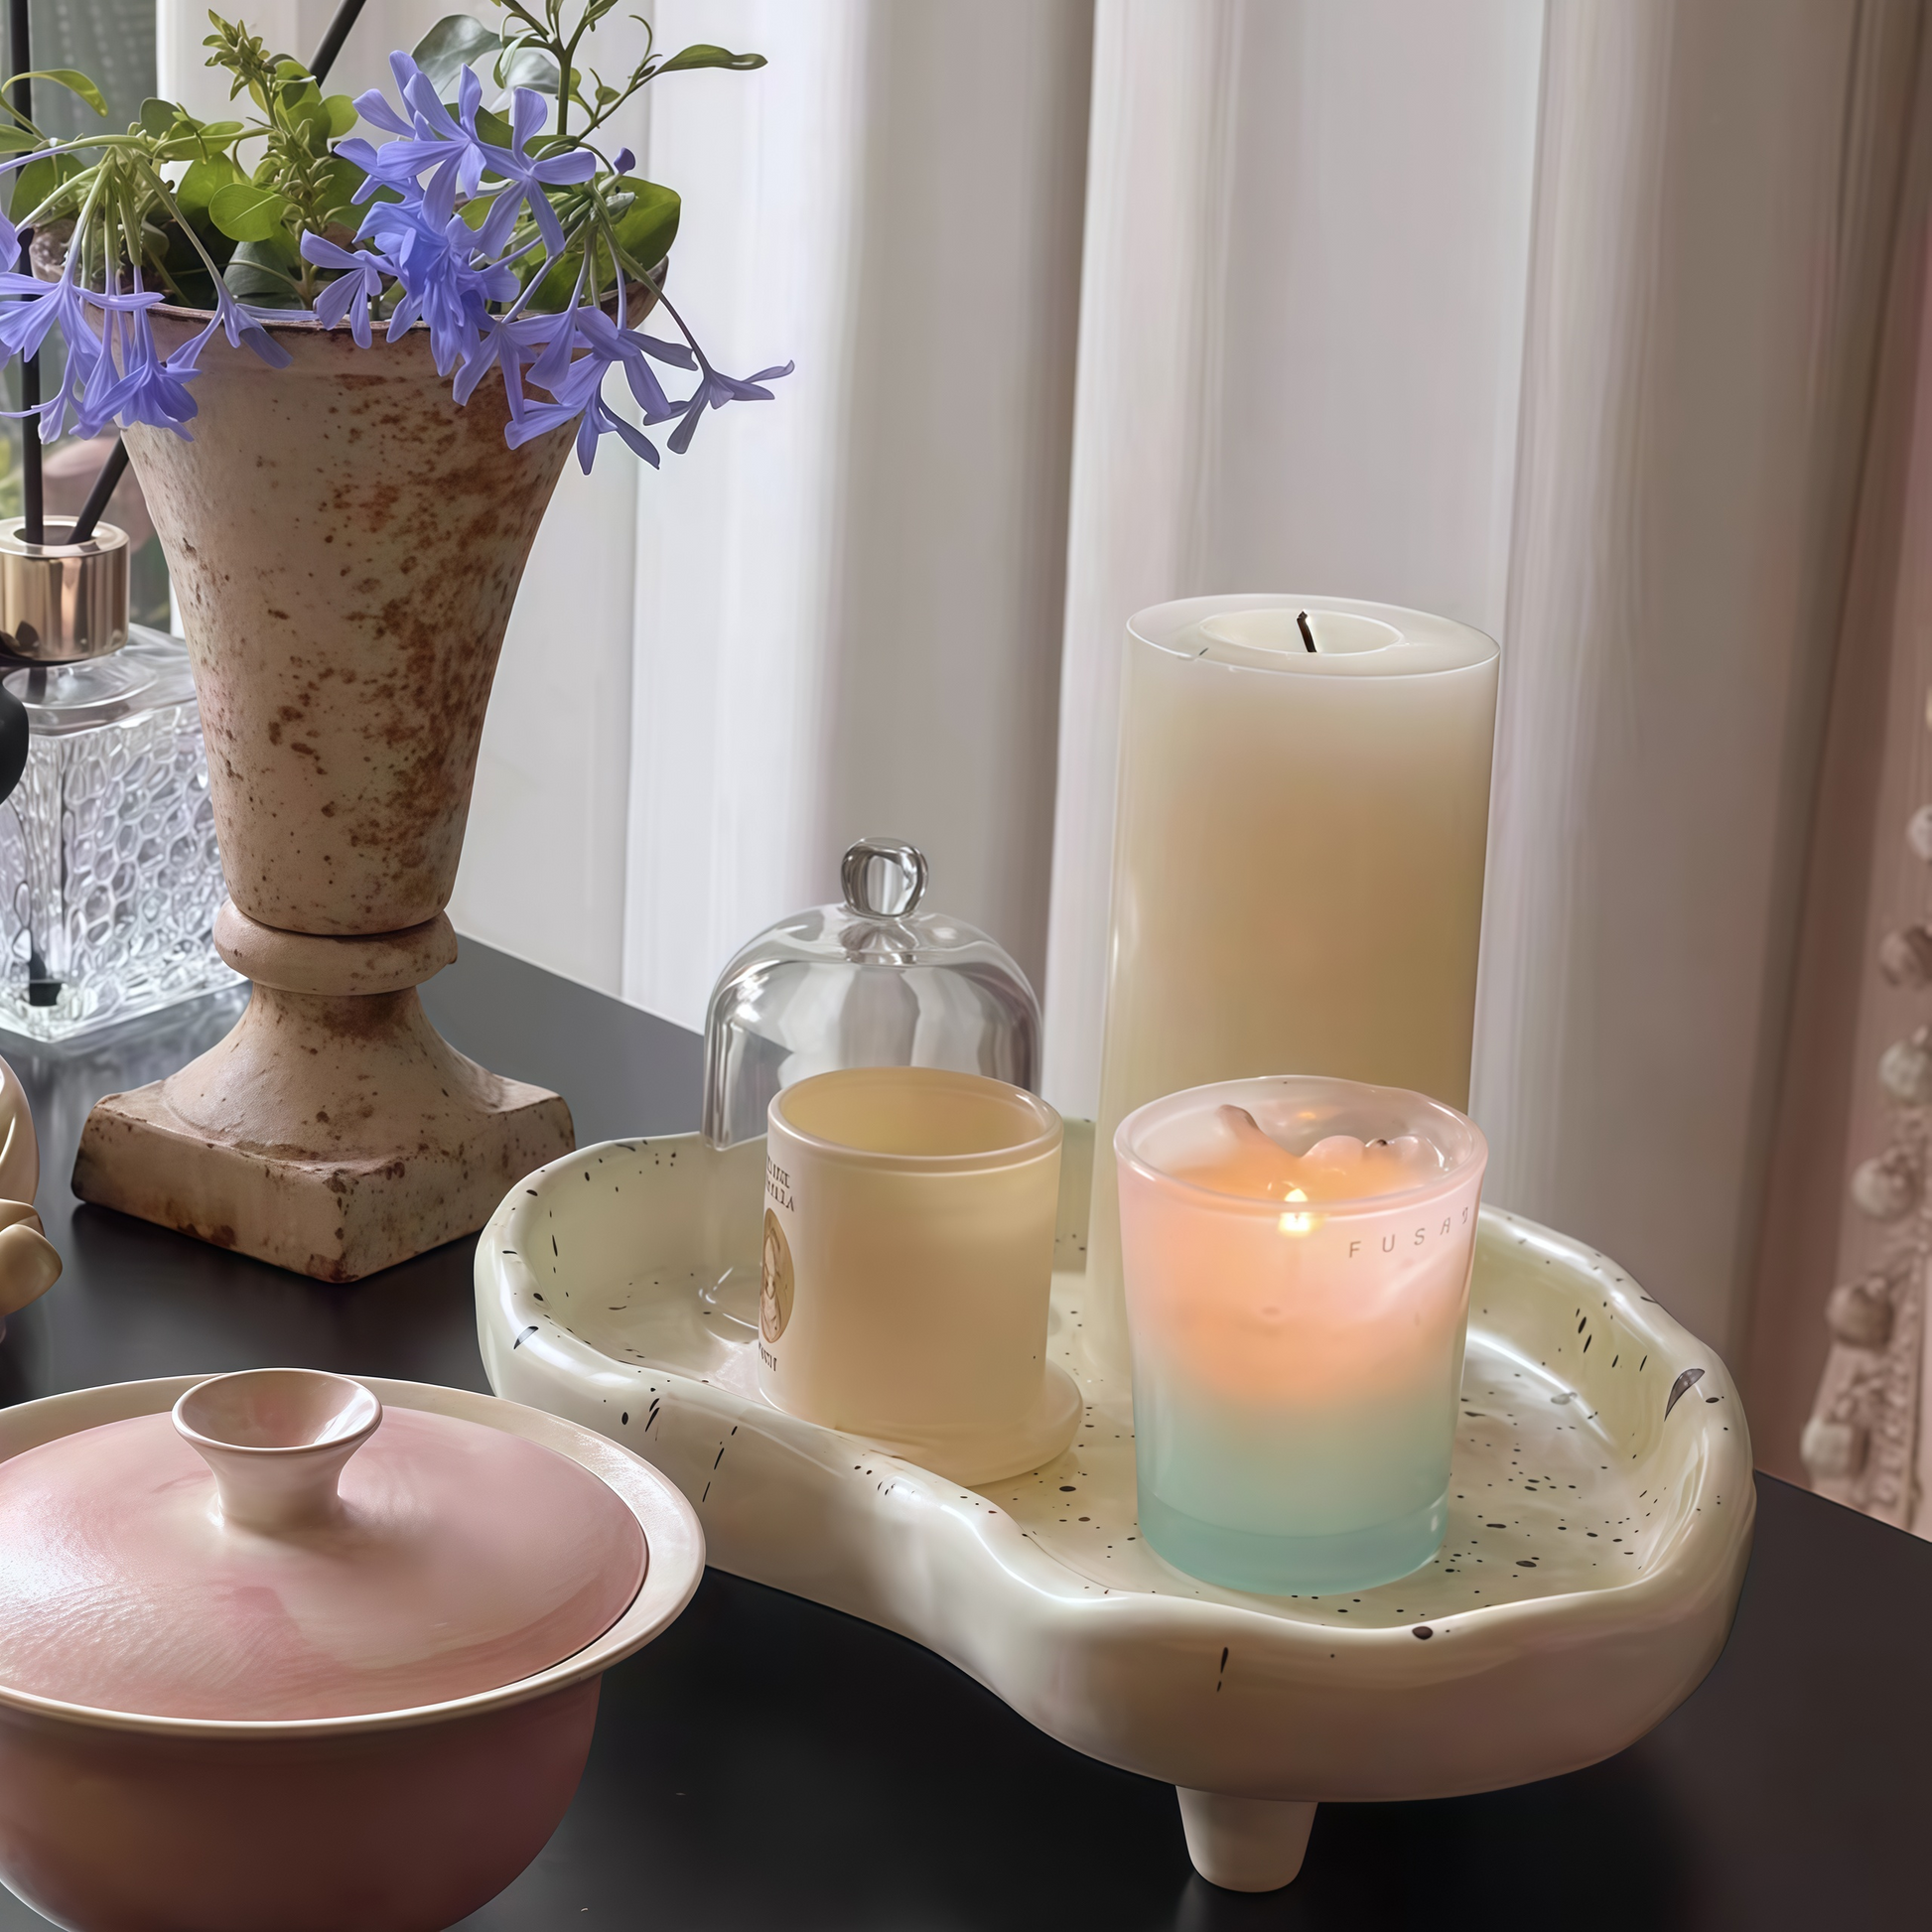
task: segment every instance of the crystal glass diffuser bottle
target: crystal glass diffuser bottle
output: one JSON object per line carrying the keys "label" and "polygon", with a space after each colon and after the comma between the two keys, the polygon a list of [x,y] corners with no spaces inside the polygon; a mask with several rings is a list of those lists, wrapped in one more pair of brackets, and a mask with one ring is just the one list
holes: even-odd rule
{"label": "crystal glass diffuser bottle", "polygon": [[70,1040],[238,981],[213,948],[210,929],[224,890],[208,792],[206,750],[186,644],[179,638],[128,623],[128,544],[122,531],[102,523],[80,544],[64,541],[72,519],[48,517],[44,545],[27,544],[14,526],[0,528],[0,644],[17,664],[0,682],[26,708],[30,749],[20,783],[0,807],[0,1028],[47,1043]]}

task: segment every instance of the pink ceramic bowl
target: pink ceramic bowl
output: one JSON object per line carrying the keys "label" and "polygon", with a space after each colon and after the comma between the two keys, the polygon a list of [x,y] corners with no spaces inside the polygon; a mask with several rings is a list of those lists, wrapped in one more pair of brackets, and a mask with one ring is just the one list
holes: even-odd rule
{"label": "pink ceramic bowl", "polygon": [[[650,1465],[591,1431],[518,1405],[455,1389],[361,1378],[387,1411],[424,1411],[510,1433],[563,1454],[602,1480],[633,1514],[648,1551],[643,1582],[626,1609],[592,1642],[545,1670],[445,1702],[347,1717],[261,1721],[124,1715],[0,1687],[0,1879],[54,1923],[80,1932],[434,1932],[480,1908],[533,1860],[560,1821],[583,1773],[604,1671],[663,1631],[689,1600],[703,1572],[703,1533],[686,1499]],[[0,1461],[96,1426],[168,1411],[205,1376],[96,1387],[0,1411]]]}

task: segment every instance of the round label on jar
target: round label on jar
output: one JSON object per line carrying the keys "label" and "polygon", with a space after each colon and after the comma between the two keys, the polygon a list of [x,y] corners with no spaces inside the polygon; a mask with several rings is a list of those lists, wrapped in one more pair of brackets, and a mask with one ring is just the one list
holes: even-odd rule
{"label": "round label on jar", "polygon": [[792,1311],[794,1275],[789,1243],[775,1212],[768,1207],[764,1213],[760,1281],[759,1324],[764,1341],[775,1343],[782,1334]]}

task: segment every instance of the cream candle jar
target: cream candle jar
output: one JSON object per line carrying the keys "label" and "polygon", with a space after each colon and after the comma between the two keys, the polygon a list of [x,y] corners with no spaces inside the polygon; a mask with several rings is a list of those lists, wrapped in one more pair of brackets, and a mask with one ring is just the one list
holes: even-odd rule
{"label": "cream candle jar", "polygon": [[758,1349],[759,1391],[775,1406],[815,1423],[871,1438],[892,1451],[968,1484],[1035,1468],[1068,1446],[1078,1422],[1080,1399],[1069,1377],[1046,1363],[1046,1336],[1062,1129],[1055,1110],[1023,1089],[987,1077],[929,1068],[868,1066],[816,1075],[784,1089],[769,1102]]}
{"label": "cream candle jar", "polygon": [[1226,1082],[1171,1095],[1131,1113],[1115,1135],[1127,1315],[1131,1345],[1141,1533],[1169,1563],[1215,1584],[1273,1593],[1321,1593],[1393,1581],[1427,1562],[1443,1541],[1485,1141],[1467,1118],[1415,1092],[1307,1075]]}

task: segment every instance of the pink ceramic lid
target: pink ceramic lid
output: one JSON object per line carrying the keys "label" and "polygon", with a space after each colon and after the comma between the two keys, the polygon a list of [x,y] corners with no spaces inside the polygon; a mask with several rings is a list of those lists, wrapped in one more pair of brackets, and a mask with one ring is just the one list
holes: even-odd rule
{"label": "pink ceramic lid", "polygon": [[586,1467],[529,1440],[452,1417],[383,1407],[362,1384],[311,1371],[276,1369],[218,1377],[185,1394],[173,1412],[108,1424],[49,1443],[0,1465],[0,1685],[87,1707],[146,1716],[277,1721],[355,1715],[440,1703],[499,1687],[559,1663],[604,1633],[632,1601],[646,1569],[644,1537],[629,1507]]}

